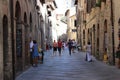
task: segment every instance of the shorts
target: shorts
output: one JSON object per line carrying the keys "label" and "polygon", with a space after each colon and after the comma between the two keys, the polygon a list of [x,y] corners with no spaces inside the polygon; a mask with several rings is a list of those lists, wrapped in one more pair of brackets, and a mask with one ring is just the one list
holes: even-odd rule
{"label": "shorts", "polygon": [[53,51],[57,51],[57,47],[53,47]]}

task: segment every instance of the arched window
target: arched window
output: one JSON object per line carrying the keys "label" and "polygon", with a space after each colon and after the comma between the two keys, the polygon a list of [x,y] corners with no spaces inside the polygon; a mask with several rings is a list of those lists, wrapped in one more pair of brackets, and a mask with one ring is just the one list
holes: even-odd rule
{"label": "arched window", "polygon": [[107,28],[107,20],[105,20],[104,23],[104,44],[103,42],[104,52],[106,48],[107,50],[108,41]]}
{"label": "arched window", "polygon": [[91,0],[87,0],[87,6],[86,4],[87,8],[86,6],[87,10],[87,13],[90,13],[91,11]]}
{"label": "arched window", "polygon": [[105,3],[106,3],[106,0],[100,0]]}
{"label": "arched window", "polygon": [[85,39],[85,30],[83,30],[83,39]]}
{"label": "arched window", "polygon": [[30,32],[32,32],[32,14],[30,12],[30,20],[29,18],[30,26]]}
{"label": "arched window", "polygon": [[4,68],[3,66],[4,70],[4,80],[8,80],[8,77],[6,73],[8,71],[7,68],[8,70],[8,65],[7,65],[9,60],[8,51],[8,19],[6,15],[4,15],[3,18],[3,58]]}
{"label": "arched window", "polygon": [[96,0],[87,0],[87,6],[86,4],[87,8],[86,6],[87,10],[87,13],[90,13],[92,8],[94,8],[96,5]]}

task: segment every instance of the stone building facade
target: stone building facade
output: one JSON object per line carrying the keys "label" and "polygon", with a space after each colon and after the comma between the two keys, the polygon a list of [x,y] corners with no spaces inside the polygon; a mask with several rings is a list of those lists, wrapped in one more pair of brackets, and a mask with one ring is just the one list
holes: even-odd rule
{"label": "stone building facade", "polygon": [[[11,41],[12,43],[11,36],[11,30],[10,26],[11,28],[10,24],[11,26],[10,15],[10,11],[9,4],[10,2],[6,0],[4,1],[1,0],[0,3],[0,9],[3,11],[0,11],[0,29],[1,27],[0,32],[0,65],[1,63],[0,68],[0,76],[1,80],[3,80],[4,77],[6,77],[6,79],[7,80],[7,79],[10,80],[7,78],[12,76],[12,55],[11,57],[12,53],[12,49],[11,51],[12,46]],[[9,74],[11,75],[8,75]]]}
{"label": "stone building facade", "polygon": [[108,57],[108,61],[110,64],[114,64],[115,60],[114,41],[115,43],[113,29],[114,28],[113,23],[112,13],[111,8],[112,8],[111,5],[111,0],[78,0],[78,2],[77,9],[78,7],[77,13],[78,15],[76,16],[79,16],[77,20],[77,26],[80,31],[79,30],[78,35],[80,35],[79,41],[82,46],[83,49],[87,44],[87,42],[90,42],[92,46],[92,54],[98,59],[103,60],[103,56],[105,52],[107,53]]}
{"label": "stone building facade", "polygon": [[76,42],[76,36],[77,38],[76,32],[77,32],[75,24],[74,26],[76,18],[76,17],[77,16],[73,15],[69,17],[70,21],[70,29],[68,33],[69,35],[68,34],[68,39],[74,39]]}
{"label": "stone building facade", "polygon": [[77,30],[75,25],[76,17],[76,11],[75,7],[71,7],[73,8],[68,9],[65,14],[66,15],[67,23],[67,32],[68,40],[71,39],[75,39],[73,40],[77,41]]}
{"label": "stone building facade", "polygon": [[114,29],[114,35],[115,47],[115,51],[116,51],[118,46],[120,43],[120,9],[119,8],[120,2],[119,2],[112,0],[113,5],[112,3],[112,5],[113,9],[112,7],[113,13],[113,17],[114,25],[113,23]]}
{"label": "stone building facade", "polygon": [[[47,5],[45,1],[45,0],[7,0],[1,0],[0,3],[0,29],[0,65],[0,80],[15,80],[15,77],[25,70],[31,66],[30,62],[30,58],[29,47],[30,39],[35,40],[38,42],[38,45],[41,45],[43,49],[44,47],[45,49],[45,43],[44,45],[45,38],[49,31],[49,27],[51,23],[49,20],[47,10]],[[39,5],[37,4],[40,3]],[[50,34],[48,35],[51,36]],[[46,27],[47,25],[47,29]],[[50,38],[52,37],[48,37]],[[42,11],[43,10],[45,11]],[[47,33],[46,32],[47,30]]]}
{"label": "stone building facade", "polygon": [[15,0],[7,1],[9,0],[5,0],[0,2],[1,8],[1,19],[0,17],[1,25],[1,34],[0,38],[1,44],[0,43],[1,49],[1,56],[0,61],[2,65],[1,64],[0,74],[1,80],[13,80],[14,77],[18,75],[18,74],[26,69],[30,66],[30,62],[29,45],[30,36],[33,40],[34,39],[36,38],[34,37],[36,33],[33,32],[37,32],[35,30],[36,26],[38,26],[37,23],[37,15],[36,2],[32,0],[27,0],[23,1],[19,0]]}

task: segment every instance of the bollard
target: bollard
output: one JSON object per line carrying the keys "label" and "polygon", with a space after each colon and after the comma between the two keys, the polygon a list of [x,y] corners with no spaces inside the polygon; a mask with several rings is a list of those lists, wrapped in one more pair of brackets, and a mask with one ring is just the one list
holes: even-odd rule
{"label": "bollard", "polygon": [[44,57],[44,53],[45,52],[41,51],[42,55],[41,59],[41,63],[43,63]]}
{"label": "bollard", "polygon": [[41,54],[40,59],[40,64],[43,64],[44,57],[44,53],[43,50],[39,53]]}
{"label": "bollard", "polygon": [[104,54],[103,61],[104,63],[108,63],[108,58],[107,54]]}

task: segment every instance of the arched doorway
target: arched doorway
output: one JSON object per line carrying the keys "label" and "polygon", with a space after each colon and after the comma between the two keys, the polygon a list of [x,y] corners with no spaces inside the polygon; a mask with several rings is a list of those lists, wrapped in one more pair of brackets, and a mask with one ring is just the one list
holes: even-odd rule
{"label": "arched doorway", "polygon": [[106,49],[107,51],[107,43],[108,45],[107,41],[108,43],[107,38],[107,20],[105,20],[104,23],[104,36],[103,47],[104,51],[103,49],[104,53]]}
{"label": "arched doorway", "polygon": [[4,15],[3,18],[3,63],[4,65],[3,66],[4,70],[3,68],[4,72],[4,80],[9,80],[9,76],[7,75],[8,73],[9,68],[8,70],[9,65],[8,67],[9,60],[8,47],[8,19],[6,15]]}
{"label": "arched doorway", "polygon": [[102,0],[105,4],[106,4],[106,0]]}
{"label": "arched doorway", "polygon": [[83,46],[85,46],[85,30],[83,30]]}
{"label": "arched doorway", "polygon": [[88,38],[87,42],[90,42],[90,30],[88,29],[87,37],[88,35],[87,39]]}
{"label": "arched doorway", "polygon": [[118,23],[119,27],[118,25],[118,41],[119,41],[118,45],[119,47],[120,41],[120,19],[119,17]]}
{"label": "arched doorway", "polygon": [[97,52],[97,58],[98,60],[100,56],[99,51],[99,40],[100,34],[99,23],[97,26],[97,45],[96,43],[97,50],[96,54]]}
{"label": "arched doorway", "polygon": [[28,65],[30,61],[29,60],[29,55],[30,57],[29,52],[29,35],[28,28],[27,19],[27,15],[25,11],[24,16],[24,31],[25,37],[24,35],[25,43],[25,50],[24,48],[25,56],[25,66],[29,66]]}
{"label": "arched doorway", "polygon": [[[30,12],[30,20],[29,18],[30,26],[30,34],[32,31],[32,14]],[[31,38],[31,35],[30,36]]]}
{"label": "arched doorway", "polygon": [[18,72],[22,71],[23,67],[23,64],[22,59],[23,61],[22,56],[23,56],[22,53],[23,52],[22,49],[23,51],[22,46],[22,26],[21,22],[22,24],[21,19],[21,10],[19,2],[17,0],[16,5],[15,13],[16,21],[16,72]]}
{"label": "arched doorway", "polygon": [[95,40],[95,32],[96,28],[95,30],[95,25],[93,25],[93,38],[92,36],[93,40],[92,43],[93,41],[92,46],[93,46],[92,49],[93,51],[92,52],[94,53],[92,54],[96,56],[95,49],[96,51]]}

